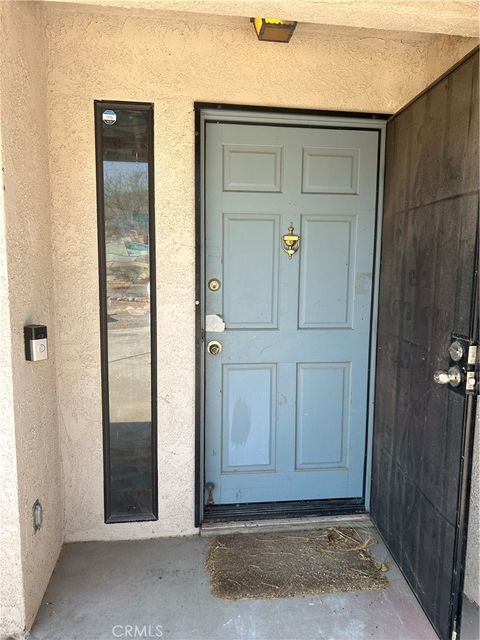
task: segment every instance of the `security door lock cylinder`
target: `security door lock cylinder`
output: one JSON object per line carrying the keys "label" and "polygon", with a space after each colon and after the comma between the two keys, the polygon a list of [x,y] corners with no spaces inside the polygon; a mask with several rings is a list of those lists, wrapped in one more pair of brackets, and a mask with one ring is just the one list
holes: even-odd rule
{"label": "security door lock cylinder", "polygon": [[465,346],[462,342],[458,340],[453,340],[448,350],[449,352],[450,359],[455,362],[460,362],[464,358],[465,354]]}
{"label": "security door lock cylinder", "polygon": [[46,360],[48,357],[47,331],[47,327],[43,325],[32,324],[24,326],[25,356],[27,361],[35,361]]}

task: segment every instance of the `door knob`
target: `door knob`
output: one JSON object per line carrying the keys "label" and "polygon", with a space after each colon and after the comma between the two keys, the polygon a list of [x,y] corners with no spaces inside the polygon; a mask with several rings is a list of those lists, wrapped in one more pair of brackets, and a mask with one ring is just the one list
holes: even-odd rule
{"label": "door knob", "polygon": [[449,376],[448,371],[442,370],[438,370],[434,372],[434,377],[433,375],[434,382],[441,385],[448,384],[450,380],[449,381]]}
{"label": "door knob", "polygon": [[443,385],[449,384],[453,387],[458,387],[463,381],[464,375],[460,367],[456,366],[452,366],[447,370],[439,370],[435,371],[433,378],[435,383]]}
{"label": "door knob", "polygon": [[220,353],[222,349],[222,345],[220,342],[216,341],[210,341],[207,345],[207,350],[209,354],[214,356],[219,354]]}

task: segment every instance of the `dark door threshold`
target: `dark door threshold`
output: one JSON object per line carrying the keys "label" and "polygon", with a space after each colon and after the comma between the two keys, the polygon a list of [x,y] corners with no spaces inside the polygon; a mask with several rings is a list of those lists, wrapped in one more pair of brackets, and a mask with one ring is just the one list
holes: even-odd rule
{"label": "dark door threshold", "polygon": [[342,499],[295,501],[253,503],[206,505],[204,509],[204,522],[244,521],[249,520],[262,520],[276,518],[299,518],[307,516],[327,516],[360,514],[365,512],[364,498],[348,498]]}

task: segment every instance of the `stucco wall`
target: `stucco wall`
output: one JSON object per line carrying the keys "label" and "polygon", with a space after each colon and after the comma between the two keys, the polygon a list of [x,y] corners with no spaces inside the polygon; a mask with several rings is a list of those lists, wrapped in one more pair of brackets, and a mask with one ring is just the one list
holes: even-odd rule
{"label": "stucco wall", "polygon": [[427,51],[427,65],[426,67],[427,81],[432,82],[440,76],[458,61],[470,52],[478,43],[475,39],[469,38],[454,38],[438,34],[431,37],[429,43]]}
{"label": "stucco wall", "polygon": [[[1,361],[1,423],[7,437],[0,442],[2,468],[2,491],[8,510],[1,522],[2,549],[7,554],[0,567],[2,598],[6,595],[6,609],[2,609],[2,631],[16,631],[31,625],[58,556],[63,537],[63,518],[61,464],[56,412],[55,363],[49,181],[46,91],[45,17],[42,6],[28,2],[0,3],[1,35],[0,85],[1,109],[1,148],[4,189],[2,193],[4,224],[0,225],[1,247],[0,283],[2,340]],[[27,364],[24,357],[23,326],[27,323],[46,323],[50,330],[50,357],[48,361]],[[34,535],[32,523],[32,505],[37,497],[44,507],[44,523],[42,529]]]}
{"label": "stucco wall", "polygon": [[471,493],[467,545],[466,569],[464,591],[468,598],[480,605],[480,572],[479,568],[480,558],[480,520],[479,516],[480,506],[480,438],[479,434],[480,428],[480,406],[477,412],[476,428],[474,448],[473,470],[471,482]]}
{"label": "stucco wall", "polygon": [[[397,31],[463,35],[477,38],[479,34],[478,13],[478,3],[474,0],[463,0],[455,2],[451,0],[427,0],[427,4],[419,0],[357,0],[353,2],[346,0],[227,0],[149,0],[82,0],[85,5],[119,6],[126,8],[143,8],[215,15],[236,16],[278,16],[304,23],[340,25],[359,28],[386,29]],[[75,3],[77,0],[44,0],[48,2],[66,2]]]}
{"label": "stucco wall", "polygon": [[[0,635],[12,633],[24,627],[24,602],[22,564],[22,552],[20,530],[20,519],[18,505],[17,470],[11,351],[11,336],[9,310],[9,299],[6,242],[6,219],[2,173],[1,178],[0,209],[0,339],[3,346],[0,352],[0,485],[0,521],[2,525],[0,529]],[[0,29],[4,29],[4,17],[0,12]],[[0,91],[0,116],[2,116],[2,96]],[[0,146],[2,142],[0,129]]]}
{"label": "stucco wall", "polygon": [[[49,132],[55,271],[57,387],[65,487],[65,531],[67,540],[112,539],[193,533],[194,441],[194,161],[193,101],[204,101],[324,109],[393,112],[421,90],[431,79],[427,61],[431,37],[299,24],[290,46],[258,43],[246,19],[69,7],[50,4],[47,11]],[[94,156],[93,104],[95,98],[155,102],[155,150],[157,250],[159,434],[159,522],[153,523],[103,525],[102,448],[96,214]]]}

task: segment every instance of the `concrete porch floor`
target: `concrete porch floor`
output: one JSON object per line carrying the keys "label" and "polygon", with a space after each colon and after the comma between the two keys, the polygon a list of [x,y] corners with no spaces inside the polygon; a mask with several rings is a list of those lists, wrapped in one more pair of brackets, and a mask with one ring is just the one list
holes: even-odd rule
{"label": "concrete porch floor", "polygon": [[266,640],[322,638],[329,639],[433,640],[436,636],[405,581],[381,541],[371,549],[377,561],[388,562],[390,586],[385,591],[369,591],[265,600],[224,601],[211,596],[209,577],[204,566],[204,556],[208,539],[199,536],[128,542],[95,542],[66,544],[62,552],[30,636],[31,640],[111,640],[115,638],[152,638],[206,640],[255,639]]}

